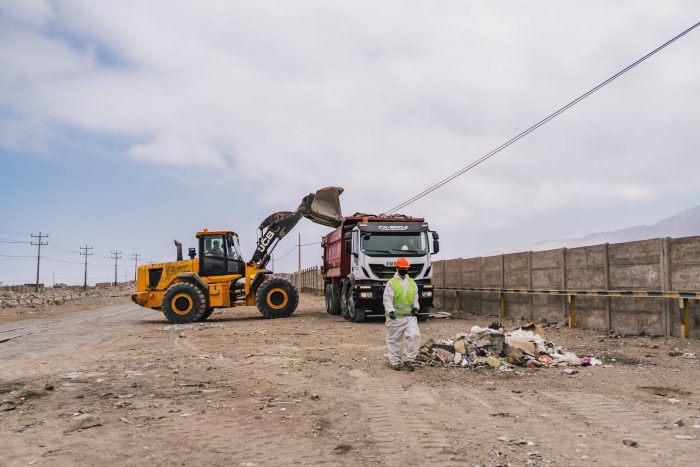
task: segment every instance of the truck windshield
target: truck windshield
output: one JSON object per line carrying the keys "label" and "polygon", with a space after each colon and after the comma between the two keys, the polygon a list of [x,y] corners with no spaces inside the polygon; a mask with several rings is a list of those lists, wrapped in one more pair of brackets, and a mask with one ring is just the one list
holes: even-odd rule
{"label": "truck windshield", "polygon": [[425,256],[428,252],[427,232],[403,233],[371,233],[361,232],[361,250],[370,256],[392,255],[415,256]]}

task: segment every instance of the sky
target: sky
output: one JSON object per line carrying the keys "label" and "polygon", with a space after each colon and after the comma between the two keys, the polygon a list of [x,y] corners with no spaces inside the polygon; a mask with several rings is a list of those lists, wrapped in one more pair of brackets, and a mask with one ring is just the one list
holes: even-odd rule
{"label": "sky", "polygon": [[[79,246],[94,246],[88,269],[88,283],[114,280],[114,264],[109,253],[119,250],[118,279],[133,278],[135,252],[148,263],[175,259],[174,239],[195,247],[194,233],[204,228],[236,230],[247,258],[253,253],[257,225],[273,211],[295,209],[304,195],[326,186],[342,186],[343,213],[386,211],[496,147],[700,20],[700,2],[689,0],[648,1],[640,0],[439,1],[200,1],[0,0],[0,282],[11,284],[35,281],[37,248],[29,234],[49,233],[42,251],[41,281],[83,283],[83,259]],[[406,214],[424,217],[441,236],[440,258],[486,256],[495,252],[524,250],[540,240],[577,237],[656,221],[699,204],[700,90],[700,27],[580,104],[475,169],[403,210]],[[315,243],[330,229],[303,220],[277,247],[275,270],[289,273],[297,268],[296,242]],[[321,247],[315,244],[302,247],[302,268],[320,264]]]}

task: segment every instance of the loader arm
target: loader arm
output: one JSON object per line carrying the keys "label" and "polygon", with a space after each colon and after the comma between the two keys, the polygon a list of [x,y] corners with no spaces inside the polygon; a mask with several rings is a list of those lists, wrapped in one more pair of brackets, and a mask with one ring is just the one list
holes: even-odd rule
{"label": "loader arm", "polygon": [[305,196],[296,211],[281,211],[272,214],[262,221],[258,229],[258,238],[256,250],[250,262],[255,264],[258,269],[264,269],[270,260],[272,253],[277,245],[297,224],[301,218],[305,217],[318,224],[336,228],[342,224],[342,217],[339,198],[344,189],[337,187],[327,187]]}

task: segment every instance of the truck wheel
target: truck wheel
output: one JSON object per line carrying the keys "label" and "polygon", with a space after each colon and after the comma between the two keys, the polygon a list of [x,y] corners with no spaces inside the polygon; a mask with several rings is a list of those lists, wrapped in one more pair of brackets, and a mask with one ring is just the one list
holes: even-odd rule
{"label": "truck wheel", "polygon": [[208,319],[210,317],[214,310],[214,308],[206,308],[205,312],[204,312],[199,321],[204,321]]}
{"label": "truck wheel", "polygon": [[347,320],[351,320],[348,313],[348,300],[347,302],[348,294],[348,281],[341,281],[340,304],[340,309],[342,317]]}
{"label": "truck wheel", "polygon": [[347,297],[347,305],[349,320],[353,322],[358,323],[364,322],[366,317],[366,313],[364,309],[357,307],[354,297],[352,292],[350,291]]}
{"label": "truck wheel", "polygon": [[328,284],[326,288],[326,312],[331,315],[340,315],[340,300],[338,288],[334,288],[332,284]]}
{"label": "truck wheel", "polygon": [[277,278],[268,280],[262,283],[258,288],[256,295],[256,305],[261,314],[265,317],[272,319],[289,317],[296,310],[299,299],[298,291],[291,283],[286,280]]}
{"label": "truck wheel", "polygon": [[162,306],[163,312],[167,320],[172,323],[190,323],[201,319],[206,309],[206,298],[204,292],[197,286],[193,284],[184,282],[174,284],[168,288],[163,297]]}

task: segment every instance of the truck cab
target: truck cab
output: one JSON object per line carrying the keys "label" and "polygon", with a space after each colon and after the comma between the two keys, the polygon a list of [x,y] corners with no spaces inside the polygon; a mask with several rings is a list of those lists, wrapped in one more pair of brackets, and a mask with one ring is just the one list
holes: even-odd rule
{"label": "truck cab", "polygon": [[[360,322],[368,317],[384,316],[382,298],[385,285],[395,274],[395,262],[400,257],[404,257],[410,261],[409,276],[417,282],[421,310],[418,319],[427,320],[427,309],[432,306],[433,296],[431,255],[439,252],[439,236],[430,230],[424,219],[401,216],[383,217],[371,216],[347,217],[342,226],[323,239],[324,253],[323,273],[326,289],[327,313],[340,314],[349,321]],[[431,239],[433,247],[431,252]]]}

